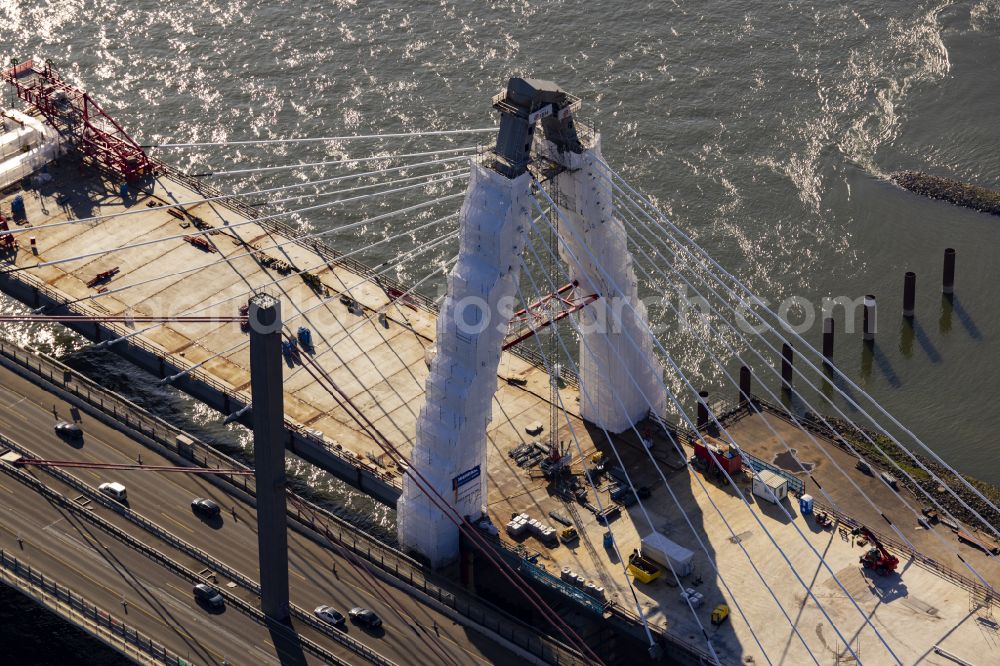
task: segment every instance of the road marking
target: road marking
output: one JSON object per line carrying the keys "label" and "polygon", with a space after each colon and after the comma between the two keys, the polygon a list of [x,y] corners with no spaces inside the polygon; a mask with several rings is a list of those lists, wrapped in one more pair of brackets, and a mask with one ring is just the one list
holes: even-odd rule
{"label": "road marking", "polygon": [[159,512],[163,517],[172,522],[179,527],[192,534],[195,532],[187,526],[170,516],[165,512]]}

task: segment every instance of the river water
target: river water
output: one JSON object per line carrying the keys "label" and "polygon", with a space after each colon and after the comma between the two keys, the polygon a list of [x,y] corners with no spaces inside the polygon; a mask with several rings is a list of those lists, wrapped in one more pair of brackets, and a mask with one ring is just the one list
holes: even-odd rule
{"label": "river water", "polygon": [[[996,402],[996,377],[1000,374],[999,219],[913,196],[886,182],[885,174],[909,167],[1000,188],[1000,67],[1000,0],[957,2],[898,0],[801,3],[567,0],[547,2],[302,2],[298,0],[54,1],[0,0],[0,58],[49,58],[66,77],[90,90],[142,142],[324,136],[491,126],[490,99],[512,74],[550,78],[584,99],[583,115],[602,130],[607,160],[669,213],[675,222],[775,307],[795,297],[790,319],[797,323],[825,297],[877,295],[880,306],[875,354],[865,354],[857,329],[850,335],[839,321],[835,358],[842,369],[947,461],[990,482],[1000,483],[1000,459],[992,456],[1000,415]],[[195,172],[369,155],[375,148],[403,152],[470,145],[485,135],[361,143],[329,142],[291,147],[240,147],[163,151],[157,154]],[[84,350],[71,361],[146,405],[236,449],[246,444],[245,433],[218,426],[218,416],[173,393],[140,381],[137,372],[109,355]],[[652,308],[664,345],[696,382],[722,398],[731,393],[690,332],[678,332],[669,309]],[[363,512],[370,527],[392,534],[392,516],[328,480],[303,470],[301,478],[325,491],[344,512]],[[445,208],[405,221],[390,220],[329,237],[339,249],[355,249],[410,228]],[[323,230],[401,205],[403,197],[342,211],[292,216],[304,229]],[[319,177],[315,169],[214,179],[224,189],[243,190]],[[62,354],[79,349],[82,341],[47,329],[20,327],[8,334]],[[453,243],[396,270],[394,277],[411,283],[455,253]],[[917,316],[912,330],[900,323],[902,280],[907,269],[918,275]],[[957,297],[949,303],[939,295],[943,248],[957,248]],[[364,261],[382,262],[433,233],[371,248]],[[672,287],[641,278],[646,296]],[[819,346],[819,320],[802,334]]]}

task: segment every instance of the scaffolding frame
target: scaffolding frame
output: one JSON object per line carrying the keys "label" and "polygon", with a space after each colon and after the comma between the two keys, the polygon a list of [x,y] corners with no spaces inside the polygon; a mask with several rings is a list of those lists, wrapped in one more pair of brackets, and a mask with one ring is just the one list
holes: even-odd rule
{"label": "scaffolding frame", "polygon": [[146,153],[112,117],[84,91],[64,81],[47,60],[40,70],[30,59],[21,64],[13,60],[13,66],[0,73],[0,79],[12,86],[18,98],[31,107],[70,144],[111,176],[120,181],[134,182],[154,173],[155,166]]}

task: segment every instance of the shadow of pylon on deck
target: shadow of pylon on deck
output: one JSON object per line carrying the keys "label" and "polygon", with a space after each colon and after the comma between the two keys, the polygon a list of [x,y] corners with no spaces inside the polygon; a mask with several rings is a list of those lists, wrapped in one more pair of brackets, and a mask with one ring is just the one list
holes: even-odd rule
{"label": "shadow of pylon on deck", "polygon": [[266,625],[270,635],[271,642],[274,646],[276,656],[282,666],[306,666],[307,662],[299,635],[291,624],[282,623],[268,619]]}

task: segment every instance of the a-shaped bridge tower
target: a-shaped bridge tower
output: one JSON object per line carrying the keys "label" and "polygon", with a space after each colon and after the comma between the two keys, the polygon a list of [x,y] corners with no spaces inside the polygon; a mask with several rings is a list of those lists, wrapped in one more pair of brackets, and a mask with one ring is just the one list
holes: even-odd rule
{"label": "a-shaped bridge tower", "polygon": [[[666,404],[659,362],[653,352],[645,311],[639,300],[623,224],[615,217],[609,180],[602,176],[600,137],[573,120],[579,101],[549,81],[514,78],[492,104],[502,115],[495,149],[472,165],[472,175],[460,215],[460,251],[437,322],[436,348],[426,385],[426,401],[418,418],[416,443],[398,507],[399,538],[403,546],[425,555],[435,567],[449,562],[458,555],[458,526],[435,505],[446,500],[455,510],[454,515],[474,520],[483,514],[486,501],[486,434],[492,415],[501,351],[512,315],[524,246],[534,208],[532,189],[536,174],[545,173],[558,190],[560,254],[568,266],[579,297],[599,297],[579,313],[583,338],[580,349],[581,417],[613,432],[621,432],[653,410],[660,414]],[[426,486],[436,491],[432,499]]]}

